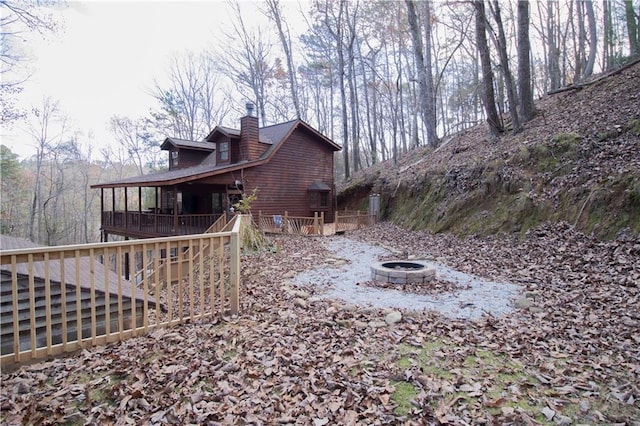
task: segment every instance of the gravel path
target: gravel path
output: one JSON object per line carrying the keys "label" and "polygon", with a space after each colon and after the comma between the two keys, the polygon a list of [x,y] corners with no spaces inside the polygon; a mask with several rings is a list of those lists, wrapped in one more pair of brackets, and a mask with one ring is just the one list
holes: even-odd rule
{"label": "gravel path", "polygon": [[298,274],[293,283],[313,285],[318,288],[320,297],[328,299],[340,299],[353,304],[378,308],[388,308],[412,310],[434,310],[452,318],[478,319],[484,313],[499,316],[513,310],[513,302],[520,294],[520,287],[514,284],[493,282],[451,269],[436,262],[429,262],[435,265],[438,279],[456,283],[469,288],[439,295],[424,296],[391,289],[381,289],[357,284],[371,281],[371,265],[379,260],[380,256],[391,255],[391,252],[379,246],[341,236],[323,238],[323,243],[329,251],[333,253],[336,259],[345,259],[347,263],[338,261],[334,267],[328,265]]}

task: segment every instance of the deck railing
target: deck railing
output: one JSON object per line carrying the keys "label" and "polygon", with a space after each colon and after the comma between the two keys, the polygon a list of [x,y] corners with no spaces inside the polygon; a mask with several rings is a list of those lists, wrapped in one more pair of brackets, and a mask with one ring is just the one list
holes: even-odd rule
{"label": "deck railing", "polygon": [[[236,219],[231,231],[225,232],[129,241],[0,251],[0,264],[2,268],[2,346],[1,365],[42,358],[76,350],[84,347],[120,341],[162,327],[239,311],[240,235],[242,219]],[[167,262],[162,274],[153,273],[167,257],[175,257],[178,281],[171,280],[173,262]],[[135,273],[144,265],[148,266],[141,275]]]}
{"label": "deck railing", "polygon": [[290,216],[286,210],[284,214],[268,215],[258,212],[257,223],[260,230],[269,233],[293,234],[304,235],[322,235],[324,226],[324,214],[315,212],[313,217],[302,217]]}
{"label": "deck railing", "polygon": [[377,221],[377,216],[361,211],[351,211],[346,210],[342,211],[336,211],[335,216],[335,232],[342,232],[359,229],[364,226],[373,226]]}
{"label": "deck railing", "polygon": [[102,227],[110,231],[117,230],[125,230],[134,233],[139,233],[146,234],[150,236],[183,235],[197,233],[202,233],[213,223],[224,214],[180,214],[176,216],[171,214],[163,214],[150,212],[124,211],[104,211],[102,214]]}

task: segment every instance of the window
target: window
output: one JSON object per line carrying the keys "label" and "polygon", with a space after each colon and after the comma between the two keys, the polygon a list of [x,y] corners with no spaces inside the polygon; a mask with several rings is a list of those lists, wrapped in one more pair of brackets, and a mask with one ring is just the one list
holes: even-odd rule
{"label": "window", "polygon": [[310,191],[310,208],[316,208],[325,209],[329,207],[329,193],[322,191],[323,192],[317,191]]}
{"label": "window", "polygon": [[177,166],[178,165],[179,153],[177,150],[171,152],[172,165],[175,166]]}
{"label": "window", "polygon": [[221,142],[219,145],[220,156],[220,160],[223,161],[228,161],[229,159],[229,143],[227,142]]}
{"label": "window", "polygon": [[325,208],[328,207],[328,193],[326,192],[321,192],[320,195],[320,206],[321,208]]}

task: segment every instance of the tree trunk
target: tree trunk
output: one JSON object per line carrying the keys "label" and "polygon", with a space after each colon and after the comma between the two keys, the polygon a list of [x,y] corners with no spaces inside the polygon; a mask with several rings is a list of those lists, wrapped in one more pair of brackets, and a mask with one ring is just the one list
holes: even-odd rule
{"label": "tree trunk", "polygon": [[588,0],[583,2],[585,9],[587,19],[589,34],[589,54],[585,64],[585,68],[583,74],[583,78],[591,76],[594,68],[597,49],[597,42],[596,23],[592,0]]}
{"label": "tree trunk", "polygon": [[608,0],[602,0],[603,12],[603,26],[604,30],[603,45],[603,58],[602,67],[603,71],[608,71],[611,65],[612,52],[613,48],[613,38],[612,21],[611,8]]}
{"label": "tree trunk", "polygon": [[486,33],[486,17],[484,0],[475,0],[473,4],[475,8],[476,38],[477,47],[481,61],[483,89],[483,102],[491,135],[497,137],[504,130],[496,108],[490,53]]}
{"label": "tree trunk", "polygon": [[[428,46],[427,60],[425,61],[424,51],[419,23],[415,6],[415,0],[405,0],[407,6],[408,18],[413,44],[417,71],[418,75],[420,107],[422,114],[423,121],[427,129],[427,144],[433,148],[437,147],[437,137],[436,130],[434,101],[433,90],[433,80],[431,72],[431,43],[430,26],[426,38]],[[427,9],[427,13],[430,15],[430,3],[428,0],[425,5]],[[424,21],[431,20],[428,15]]]}
{"label": "tree trunk", "polygon": [[640,34],[638,30],[638,26],[640,22],[640,16],[637,16],[634,10],[633,4],[633,0],[625,0],[625,12],[626,22],[630,48],[630,56],[634,57],[640,54]]}
{"label": "tree trunk", "polygon": [[425,11],[424,21],[425,23],[425,51],[426,85],[427,111],[426,109],[427,121],[425,122],[427,133],[428,145],[433,148],[437,147],[438,143],[437,128],[436,106],[435,102],[436,100],[432,70],[433,66],[432,55],[432,36],[431,21],[432,17],[431,4],[431,0],[424,1]]}
{"label": "tree trunk", "polygon": [[549,0],[547,3],[547,32],[548,54],[548,66],[549,88],[550,90],[554,90],[560,87],[561,83],[560,62],[560,54],[555,32],[556,26],[554,15],[554,8],[556,4],[555,0]]}
{"label": "tree trunk", "polygon": [[532,119],[535,112],[535,108],[533,96],[530,59],[531,50],[529,36],[529,0],[519,0],[517,7],[517,37],[518,45],[517,49],[518,61],[518,80],[519,98],[520,114],[523,121],[528,121]]}
{"label": "tree trunk", "polygon": [[499,54],[501,66],[503,70],[505,86],[507,93],[507,97],[509,105],[509,111],[511,115],[513,130],[514,133],[518,133],[522,130],[518,112],[518,99],[516,95],[514,80],[511,73],[507,51],[506,42],[506,37],[504,31],[504,27],[502,22],[500,6],[498,0],[494,0],[494,6],[492,10],[495,19],[498,32],[497,47]]}

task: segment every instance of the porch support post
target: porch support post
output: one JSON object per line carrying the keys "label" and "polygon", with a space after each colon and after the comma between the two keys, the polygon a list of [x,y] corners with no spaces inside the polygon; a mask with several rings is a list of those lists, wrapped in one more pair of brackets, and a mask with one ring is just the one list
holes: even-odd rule
{"label": "porch support post", "polygon": [[104,217],[105,219],[104,206],[104,188],[101,188],[100,197],[100,201],[101,221],[101,229],[104,229],[104,224],[105,222]]}
{"label": "porch support post", "polygon": [[128,187],[124,187],[124,226],[126,230],[128,227]]}
{"label": "porch support post", "polygon": [[172,235],[178,235],[178,213],[177,188],[178,187],[174,186],[173,208],[174,218],[174,234]]}
{"label": "porch support post", "polygon": [[115,212],[116,208],[115,201],[115,187],[113,187],[111,188],[112,196],[112,212],[114,215],[115,218]]}
{"label": "porch support post", "polygon": [[138,225],[138,226],[139,231],[142,227],[142,193],[140,185],[138,188],[138,218],[139,216]]}
{"label": "porch support post", "polygon": [[155,191],[154,210],[154,232],[157,233],[158,217],[159,212],[158,201],[158,187],[155,187]]}

